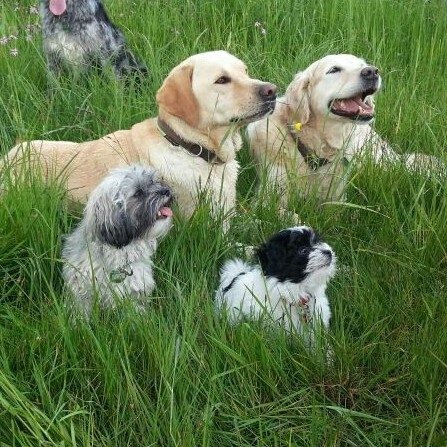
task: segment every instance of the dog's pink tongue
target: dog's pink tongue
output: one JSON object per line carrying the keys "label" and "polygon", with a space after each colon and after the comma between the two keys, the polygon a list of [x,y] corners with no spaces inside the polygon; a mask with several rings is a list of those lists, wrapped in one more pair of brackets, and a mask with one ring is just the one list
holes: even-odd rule
{"label": "dog's pink tongue", "polygon": [[361,97],[355,97],[357,98],[352,98],[352,102],[353,101],[361,108],[365,111],[369,111],[373,108],[371,106],[367,104],[363,101],[362,101]]}
{"label": "dog's pink tongue", "polygon": [[333,107],[337,110],[342,111],[349,114],[356,115],[369,114],[372,110],[371,106],[362,101],[361,97],[355,97],[351,98],[334,100]]}
{"label": "dog's pink tongue", "polygon": [[167,207],[161,207],[159,211],[162,216],[167,217],[171,217],[173,216],[173,212],[172,212],[171,208]]}
{"label": "dog's pink tongue", "polygon": [[52,13],[53,14],[58,16],[64,13],[66,9],[66,0],[50,0],[49,7],[49,8]]}

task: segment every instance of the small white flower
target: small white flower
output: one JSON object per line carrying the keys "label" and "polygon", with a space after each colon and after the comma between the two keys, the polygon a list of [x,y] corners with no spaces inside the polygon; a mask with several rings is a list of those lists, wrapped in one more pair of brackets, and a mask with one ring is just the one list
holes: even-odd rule
{"label": "small white flower", "polygon": [[37,28],[37,26],[33,24],[28,24],[25,29],[28,34],[32,34],[36,32]]}
{"label": "small white flower", "polygon": [[33,40],[33,36],[32,36],[29,34],[27,34],[25,38],[27,42],[28,41],[29,42]]}
{"label": "small white flower", "polygon": [[17,40],[17,35],[10,35],[9,38],[9,40]]}
{"label": "small white flower", "polygon": [[16,48],[12,48],[10,51],[11,56],[16,57],[18,54],[18,49]]}
{"label": "small white flower", "polygon": [[32,14],[38,15],[39,14],[39,10],[38,10],[37,6],[34,5],[29,7],[29,13]]}
{"label": "small white flower", "polygon": [[5,45],[9,42],[9,38],[8,36],[4,36],[0,38],[0,43],[1,45]]}
{"label": "small white flower", "polygon": [[255,27],[259,29],[259,31],[261,34],[261,35],[265,36],[266,34],[266,30],[263,26],[262,22],[256,21],[254,25]]}

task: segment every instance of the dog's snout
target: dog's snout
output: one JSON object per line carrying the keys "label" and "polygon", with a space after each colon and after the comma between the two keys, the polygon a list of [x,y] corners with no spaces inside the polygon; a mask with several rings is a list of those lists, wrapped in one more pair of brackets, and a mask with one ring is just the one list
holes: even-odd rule
{"label": "dog's snout", "polygon": [[330,250],[324,249],[323,251],[322,249],[322,254],[326,256],[327,257],[331,260],[332,258],[332,251]]}
{"label": "dog's snout", "polygon": [[259,94],[263,99],[267,100],[271,100],[276,99],[277,87],[275,84],[267,83],[263,83],[259,89]]}
{"label": "dog's snout", "polygon": [[172,195],[171,190],[169,188],[165,187],[166,188],[161,188],[159,192],[161,196],[162,195],[167,196],[167,197],[171,197]]}
{"label": "dog's snout", "polygon": [[379,71],[377,67],[373,66],[367,66],[361,70],[360,75],[363,79],[368,80],[376,80],[379,76]]}

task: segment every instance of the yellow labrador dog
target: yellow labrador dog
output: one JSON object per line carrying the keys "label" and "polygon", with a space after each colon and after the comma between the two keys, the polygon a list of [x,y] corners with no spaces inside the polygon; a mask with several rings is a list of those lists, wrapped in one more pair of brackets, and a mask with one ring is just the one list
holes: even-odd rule
{"label": "yellow labrador dog", "polygon": [[212,51],[191,56],[172,70],[157,93],[156,97],[159,108],[158,118],[151,118],[134,125],[130,130],[119,130],[97,140],[80,143],[61,141],[33,141],[16,146],[7,155],[8,163],[14,176],[28,159],[40,170],[45,179],[64,178],[71,198],[83,202],[111,169],[136,162],[155,168],[174,191],[181,213],[189,218],[196,207],[200,190],[208,190],[212,205],[227,212],[235,206],[236,182],[239,166],[235,156],[242,143],[239,131],[241,126],[271,114],[275,107],[276,85],[250,78],[244,63],[234,56],[224,51]]}
{"label": "yellow labrador dog", "polygon": [[248,132],[252,154],[262,167],[267,168],[267,182],[279,190],[284,201],[288,199],[293,184],[294,194],[305,196],[311,193],[322,199],[343,199],[347,180],[348,165],[355,157],[370,154],[377,163],[388,162],[396,163],[402,161],[410,169],[427,169],[440,163],[436,158],[419,154],[409,154],[401,158],[370,126],[375,114],[373,96],[381,86],[381,77],[377,68],[366,63],[363,59],[347,54],[339,54],[327,56],[315,62],[303,71],[298,73],[287,89],[284,97],[278,99],[278,104],[274,113],[268,118],[249,125]]}

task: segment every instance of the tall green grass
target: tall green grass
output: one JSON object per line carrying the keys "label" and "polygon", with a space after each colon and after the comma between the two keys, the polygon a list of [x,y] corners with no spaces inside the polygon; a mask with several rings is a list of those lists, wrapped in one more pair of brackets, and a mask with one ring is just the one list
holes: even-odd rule
{"label": "tall green grass", "polygon": [[[242,170],[238,184],[239,205],[229,233],[224,236],[204,205],[188,223],[179,219],[155,256],[157,285],[150,312],[144,316],[121,313],[94,318],[91,325],[70,326],[65,308],[59,260],[62,235],[70,231],[80,215],[67,210],[64,191],[56,187],[18,185],[0,197],[0,447],[13,446],[361,446],[447,446],[447,242],[447,194],[445,182],[410,174],[398,168],[384,170],[367,162],[354,170],[345,204],[300,201],[299,216],[323,233],[338,254],[340,270],[328,289],[334,315],[328,339],[334,353],[331,364],[320,350],[309,353],[299,340],[281,333],[271,334],[255,323],[232,328],[213,313],[212,300],[222,260],[239,253],[234,241],[255,244],[292,222],[279,215],[275,196],[254,200],[259,179],[245,147],[239,155]],[[155,92],[170,69],[190,54],[212,49],[226,49],[244,60],[254,76],[277,83],[282,92],[297,71],[327,53],[349,52],[363,56],[381,69],[385,85],[378,99],[377,130],[400,151],[420,151],[442,156],[447,144],[447,7],[445,1],[394,0],[244,1],[105,1],[112,18],[123,28],[131,45],[152,70],[151,79],[139,88],[125,88],[105,74],[74,81],[64,78],[49,94],[39,34],[26,41],[26,24],[37,22],[37,16],[29,13],[30,1],[0,3],[0,36],[19,36],[0,48],[0,153],[6,152],[17,140],[37,138],[81,140],[92,139],[156,114]]]}

